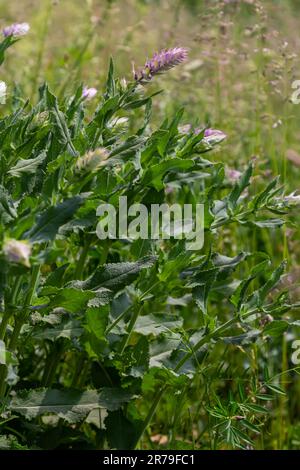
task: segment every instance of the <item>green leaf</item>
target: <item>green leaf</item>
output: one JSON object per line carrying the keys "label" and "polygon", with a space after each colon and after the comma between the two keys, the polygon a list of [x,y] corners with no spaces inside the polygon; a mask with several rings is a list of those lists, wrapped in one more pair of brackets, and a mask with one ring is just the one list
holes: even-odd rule
{"label": "green leaf", "polygon": [[267,281],[257,292],[260,304],[264,301],[269,292],[276,286],[285,270],[286,264],[284,260],[275,270],[271,275]]}
{"label": "green leaf", "polygon": [[109,388],[104,388],[101,390],[88,390],[83,392],[70,389],[61,390],[53,389],[40,389],[25,391],[19,391],[11,400],[8,407],[14,412],[20,414],[29,420],[33,419],[46,413],[53,413],[70,423],[76,423],[82,421],[88,414],[91,410],[102,408],[112,411],[119,409],[125,403],[129,402],[133,397],[131,394],[121,389]]}
{"label": "green leaf", "polygon": [[250,411],[257,413],[264,413],[262,414],[268,413],[268,410],[260,405],[247,403],[248,404],[243,404],[239,406],[243,409],[247,409],[245,410]]}
{"label": "green leaf", "polygon": [[130,366],[128,373],[131,376],[137,378],[142,378],[147,371],[148,371],[150,358],[149,353],[149,345],[147,337],[141,337],[137,343],[132,347],[131,352],[131,358],[134,362]]}
{"label": "green leaf", "polygon": [[145,171],[142,177],[141,182],[142,185],[150,186],[154,187],[158,191],[164,188],[163,180],[167,173],[174,171],[179,171],[186,170],[194,166],[194,160],[185,160],[177,158],[172,158],[174,159],[169,159],[155,165],[149,166]]}
{"label": "green leaf", "polygon": [[289,323],[283,320],[275,320],[266,325],[263,331],[264,334],[267,334],[274,337],[281,336],[288,329],[289,325]]}
{"label": "green leaf", "polygon": [[219,268],[210,268],[212,269],[205,270],[198,273],[195,278],[195,282],[196,286],[192,290],[192,294],[198,306],[206,316],[207,312],[207,302],[209,293],[216,279]]}
{"label": "green leaf", "polygon": [[180,338],[169,339],[165,337],[162,337],[157,340],[150,343],[150,365],[149,363],[150,368],[168,368],[169,362],[173,351],[177,349],[180,343]]}
{"label": "green leaf", "polygon": [[[249,208],[256,211],[259,208],[265,205],[274,194],[274,189],[277,185],[280,177],[277,177],[271,181],[266,188],[253,198],[251,202],[249,204]],[[275,193],[279,191],[280,189],[279,187],[275,192]]]}
{"label": "green leaf", "polygon": [[279,387],[274,385],[275,384],[266,383],[268,384],[265,384],[267,388],[277,394],[284,396],[286,395],[286,392]]}
{"label": "green leaf", "polygon": [[11,218],[15,218],[17,217],[17,213],[12,199],[8,192],[4,187],[0,185],[0,216],[3,209]]}
{"label": "green leaf", "polygon": [[87,328],[88,326],[89,331],[93,333],[98,339],[103,340],[105,337],[105,331],[107,326],[109,311],[110,313],[110,308],[107,304],[106,306],[98,308],[92,307],[88,308],[86,312]]}
{"label": "green leaf", "polygon": [[249,184],[253,169],[252,164],[250,164],[246,170],[235,184],[235,185],[228,197],[228,206],[232,211],[236,208],[237,202],[242,193],[247,187]]}
{"label": "green leaf", "polygon": [[116,410],[118,411],[109,412],[107,417],[105,419],[105,423],[107,438],[111,448],[120,450],[124,450],[133,449],[136,442],[136,439],[139,435],[143,425],[143,421],[137,420],[133,422],[126,418],[121,410]]}
{"label": "green leaf", "polygon": [[37,170],[37,169],[43,162],[46,158],[47,156],[46,152],[43,152],[35,158],[31,159],[20,159],[15,166],[11,168],[8,172],[11,175],[15,177],[20,177],[24,175],[22,174],[35,174]]}
{"label": "green leaf", "polygon": [[82,204],[84,199],[80,196],[75,196],[74,198],[68,199],[61,203],[56,206],[52,206],[48,209],[38,216],[36,223],[27,235],[32,242],[42,242],[54,240],[59,229],[59,228],[70,220]]}
{"label": "green leaf", "polygon": [[251,221],[252,224],[261,228],[276,228],[280,227],[285,223],[284,220],[276,218],[272,218],[274,219],[268,219]]}
{"label": "green leaf", "polygon": [[57,99],[47,88],[46,93],[47,103],[51,111],[52,121],[54,124],[54,136],[61,145],[73,156],[77,156],[78,154],[73,144],[64,113],[59,109]]}
{"label": "green leaf", "polygon": [[110,57],[109,69],[108,74],[106,86],[106,97],[113,97],[115,94],[115,90],[114,71],[114,64],[113,59],[114,58]]}
{"label": "green leaf", "polygon": [[157,258],[154,256],[149,256],[141,259],[136,262],[124,262],[104,265],[97,269],[95,273],[85,281],[72,281],[69,285],[78,289],[84,289],[95,290],[104,287],[115,292],[132,283],[138,276],[141,270],[152,267],[155,263]]}
{"label": "green leaf", "polygon": [[181,328],[183,323],[182,319],[174,318],[174,315],[155,315],[151,314],[139,317],[134,327],[135,332],[145,336],[152,335],[154,337],[164,333],[167,334],[173,331]]}
{"label": "green leaf", "polygon": [[40,340],[44,340],[46,339],[51,341],[55,341],[61,338],[69,339],[69,340],[80,337],[84,331],[79,322],[75,320],[69,320],[62,323],[53,327],[43,328],[39,328],[35,327],[33,331],[33,338]]}
{"label": "green leaf", "polygon": [[[50,308],[60,307],[65,309],[70,312],[75,313],[80,311],[85,308],[89,300],[93,299],[95,295],[92,291],[85,291],[73,288],[64,288],[59,290],[50,303]],[[43,295],[46,291],[47,293],[47,288],[42,291]]]}

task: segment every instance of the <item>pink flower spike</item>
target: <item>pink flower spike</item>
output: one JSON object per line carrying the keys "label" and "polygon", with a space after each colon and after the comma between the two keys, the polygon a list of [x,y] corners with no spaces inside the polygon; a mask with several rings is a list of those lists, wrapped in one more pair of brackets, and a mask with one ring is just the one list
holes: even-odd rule
{"label": "pink flower spike", "polygon": [[4,37],[11,37],[9,36],[18,37],[24,36],[29,32],[30,28],[30,27],[28,23],[15,23],[13,24],[8,26],[4,28],[2,32]]}
{"label": "pink flower spike", "polygon": [[137,81],[142,83],[151,80],[154,75],[160,74],[172,68],[186,60],[188,53],[187,49],[182,47],[174,47],[176,48],[166,49],[154,54],[152,58],[146,62],[143,68],[137,71],[133,70],[134,79]]}

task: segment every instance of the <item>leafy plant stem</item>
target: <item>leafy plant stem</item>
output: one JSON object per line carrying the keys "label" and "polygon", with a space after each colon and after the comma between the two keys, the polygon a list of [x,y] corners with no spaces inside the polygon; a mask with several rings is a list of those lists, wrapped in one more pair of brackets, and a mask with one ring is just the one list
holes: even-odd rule
{"label": "leafy plant stem", "polygon": [[125,336],[124,340],[121,346],[120,354],[124,354],[123,353],[129,341],[135,324],[142,310],[142,307],[138,308],[135,309],[130,321],[128,328],[128,332],[127,336]]}
{"label": "leafy plant stem", "polygon": [[31,303],[37,287],[40,271],[40,265],[35,265],[32,270],[31,282],[27,293],[24,305],[24,313],[18,318],[17,318],[9,346],[11,351],[15,350],[20,332],[23,325],[27,318],[28,314],[28,307]]}
{"label": "leafy plant stem", "polygon": [[105,334],[107,335],[126,315],[130,309],[131,309],[132,305],[130,305],[112,322],[106,330]]}
{"label": "leafy plant stem", "polygon": [[167,384],[161,387],[161,388],[157,393],[154,399],[151,407],[144,421],[140,431],[134,443],[133,448],[134,450],[138,445],[140,440],[151,422],[154,415],[162,397],[164,393],[167,388]]}
{"label": "leafy plant stem", "polygon": [[0,326],[0,340],[3,340],[5,336],[6,330],[9,320],[11,316],[11,312],[8,310],[6,310],[3,315],[2,320]]}
{"label": "leafy plant stem", "polygon": [[74,275],[75,279],[81,280],[84,268],[85,263],[88,253],[90,245],[90,241],[86,241],[83,247],[77,264]]}
{"label": "leafy plant stem", "polygon": [[52,355],[49,368],[46,375],[45,380],[43,385],[47,387],[51,386],[52,383],[55,377],[57,367],[61,358],[61,356],[63,349],[63,342],[59,343],[61,344],[56,345],[55,349],[52,353]]}

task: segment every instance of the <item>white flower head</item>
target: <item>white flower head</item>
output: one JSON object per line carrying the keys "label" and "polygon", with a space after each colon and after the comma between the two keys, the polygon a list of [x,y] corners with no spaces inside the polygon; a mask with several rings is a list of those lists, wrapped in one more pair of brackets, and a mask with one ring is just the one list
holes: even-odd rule
{"label": "white flower head", "polygon": [[5,104],[6,100],[6,96],[7,88],[6,83],[4,81],[0,81],[0,104]]}
{"label": "white flower head", "polygon": [[108,150],[102,147],[100,147],[92,151],[87,152],[84,156],[78,158],[76,165],[76,171],[80,173],[80,172],[84,172],[89,173],[95,171],[105,164],[109,156]]}
{"label": "white flower head", "polygon": [[20,241],[13,239],[9,239],[5,241],[3,248],[3,252],[6,258],[9,262],[14,263],[21,264],[27,267],[30,267],[30,263],[29,259],[31,254],[31,246],[29,242],[24,240]]}

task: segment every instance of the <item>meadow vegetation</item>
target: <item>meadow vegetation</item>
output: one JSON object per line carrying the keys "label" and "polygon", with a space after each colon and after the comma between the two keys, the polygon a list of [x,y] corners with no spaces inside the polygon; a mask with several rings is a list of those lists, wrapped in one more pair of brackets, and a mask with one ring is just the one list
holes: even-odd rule
{"label": "meadow vegetation", "polygon": [[[300,79],[298,26],[300,10],[298,1],[261,0],[64,0],[0,0],[2,29],[11,24],[28,22],[30,31],[5,31],[0,44],[1,84],[0,127],[0,449],[298,449],[300,445],[299,360],[295,341],[300,340],[299,306],[300,302],[299,196],[300,166],[300,105],[293,103],[293,81]],[[120,195],[149,207],[156,203],[205,204],[204,248],[194,251],[187,250],[185,240],[98,240],[96,208],[102,203],[116,204]]]}

